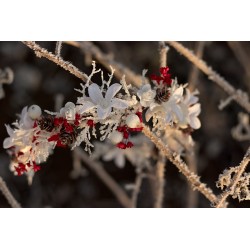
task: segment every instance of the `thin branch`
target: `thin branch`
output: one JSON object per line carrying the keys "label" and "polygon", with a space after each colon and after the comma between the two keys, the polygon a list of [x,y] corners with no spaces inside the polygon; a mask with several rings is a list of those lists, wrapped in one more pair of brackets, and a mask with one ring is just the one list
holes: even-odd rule
{"label": "thin branch", "polygon": [[230,185],[220,196],[215,204],[216,209],[217,208],[222,208],[225,203],[228,196],[233,194],[236,187],[240,179],[240,178],[244,172],[250,160],[250,147],[249,147],[243,159],[239,165],[238,168],[237,175],[236,173]]}
{"label": "thin branch", "polygon": [[216,194],[215,196],[213,192],[213,191],[204,184],[204,183],[200,182],[200,177],[195,174],[195,173],[191,172],[188,166],[180,158],[180,156],[175,153],[171,152],[171,150],[166,146],[163,143],[154,133],[152,133],[148,127],[144,125],[142,131],[168,159],[172,162],[187,179],[191,184],[194,190],[197,190],[203,194],[210,202],[214,204],[217,200]]}
{"label": "thin branch", "polygon": [[0,190],[12,208],[21,208],[21,205],[19,204],[11,193],[6,184],[2,178],[1,176],[0,178]]}
{"label": "thin branch", "polygon": [[119,201],[124,207],[131,208],[132,206],[132,202],[128,196],[122,188],[116,182],[105,170],[100,162],[95,161],[89,157],[90,156],[81,149],[79,147],[75,149],[76,152],[84,163],[88,165],[103,182],[112,192]]}
{"label": "thin branch", "polygon": [[[197,167],[196,156],[194,147],[192,147],[192,150],[186,151],[186,160],[189,167],[191,171],[197,174]],[[197,207],[198,203],[198,192],[197,192],[193,190],[191,185],[190,184],[187,193],[187,207],[192,208],[193,208]]]}
{"label": "thin branch", "polygon": [[167,43],[174,47],[177,51],[183,55],[190,61],[206,74],[207,74],[209,79],[213,81],[221,87],[225,92],[231,96],[234,96],[234,100],[240,105],[244,108],[250,113],[250,105],[247,94],[241,90],[237,90],[227,81],[223,78],[209,66],[202,60],[197,57],[193,52],[182,45],[181,43],[172,41],[168,41]]}
{"label": "thin branch", "polygon": [[[189,85],[189,87],[190,91],[194,90],[196,87],[199,75],[199,71],[197,67],[194,64],[189,75],[188,81]],[[194,52],[195,53],[197,57],[201,59],[203,55],[204,50],[206,42],[204,41],[201,41],[197,42]]]}
{"label": "thin branch", "polygon": [[137,174],[133,190],[132,197],[132,207],[135,208],[136,208],[137,204],[138,196],[141,188],[142,182],[145,177],[145,174],[141,172]]}
{"label": "thin branch", "polygon": [[61,56],[62,42],[63,41],[58,41],[56,42],[55,55],[59,57]]}
{"label": "thin branch", "polygon": [[35,42],[29,41],[23,41],[24,44],[34,51],[37,57],[44,57],[51,61],[55,63],[66,70],[67,71],[74,75],[78,78],[85,82],[88,80],[88,76],[84,73],[82,72],[76,67],[69,62],[68,61],[64,61],[61,57],[57,56],[45,49],[41,47],[37,44]]}
{"label": "thin branch", "polygon": [[163,204],[164,195],[164,191],[165,181],[164,176],[166,161],[166,157],[160,151],[159,153],[158,160],[156,164],[156,183],[155,181],[156,187],[156,191],[154,207],[157,208],[161,208]]}
{"label": "thin branch", "polygon": [[167,55],[169,48],[170,47],[166,46],[165,42],[159,42],[159,51],[160,63],[160,67],[166,67],[167,65]]}
{"label": "thin branch", "polygon": [[[121,79],[125,74],[126,76],[126,81],[132,84],[137,87],[139,87],[142,83],[142,76],[135,73],[131,70],[125,66],[118,62],[108,55],[104,53],[95,45],[91,42],[86,41],[84,42],[65,41],[64,43],[80,48],[83,53],[87,53],[92,55],[92,56],[98,60],[98,62],[102,64],[106,69],[110,70],[110,66],[111,66],[116,69],[114,75],[119,79]],[[146,83],[149,83],[148,79],[145,79]]]}

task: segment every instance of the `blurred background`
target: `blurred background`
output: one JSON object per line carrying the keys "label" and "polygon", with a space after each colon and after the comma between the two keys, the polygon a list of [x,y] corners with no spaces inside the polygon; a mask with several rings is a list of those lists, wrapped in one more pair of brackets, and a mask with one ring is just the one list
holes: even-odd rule
{"label": "blurred background", "polygon": [[[14,71],[14,82],[9,85],[3,85],[5,96],[0,102],[0,175],[5,181],[15,197],[23,207],[89,207],[93,208],[116,207],[122,207],[110,191],[87,165],[85,175],[72,178],[71,172],[73,167],[72,151],[68,149],[56,149],[54,153],[35,175],[32,185],[30,187],[25,176],[13,176],[8,167],[10,158],[3,148],[2,143],[7,134],[4,124],[9,124],[13,122],[24,106],[36,104],[47,110],[55,110],[55,100],[63,98],[63,104],[69,101],[75,102],[78,94],[73,88],[79,88],[80,80],[63,69],[46,59],[36,57],[33,51],[20,42],[0,42],[0,70],[9,67]],[[199,71],[194,72],[192,63],[176,52],[174,48],[170,48],[168,55],[168,65],[171,71],[172,77],[177,77],[179,83],[185,83],[192,79],[196,79],[192,84],[198,89],[202,111],[200,116],[202,128],[192,134],[196,144],[198,173],[201,177],[201,181],[208,184],[216,194],[220,193],[215,183],[224,169],[239,164],[249,144],[249,141],[239,142],[232,138],[231,129],[237,125],[239,112],[245,112],[237,103],[233,102],[220,112],[218,108],[220,101],[226,99],[227,95],[214,83],[207,79],[205,75]],[[235,87],[250,93],[250,42],[186,42],[182,42],[185,46],[200,53],[204,60]],[[158,42],[95,42],[94,44],[111,57],[125,65],[139,75],[143,69],[148,69],[148,75],[154,73],[158,74],[159,66]],[[164,207],[187,207],[187,184],[185,179],[172,164],[167,163],[165,174],[166,182],[165,186]],[[61,55],[65,60],[71,62],[88,75],[92,71],[91,60],[96,60],[89,55],[84,54],[77,48],[63,43]],[[107,172],[123,187],[134,182],[136,175],[134,167],[128,162],[124,168],[120,169],[111,162],[103,162]],[[149,180],[144,180],[138,199],[137,207],[153,207],[153,196]],[[250,207],[250,201],[239,202],[230,198],[230,207]],[[202,195],[198,195],[197,207],[210,207],[209,203]],[[42,46],[54,53],[56,42],[38,42]],[[9,207],[8,203],[0,192],[0,207]],[[107,72],[97,61],[97,66]]]}

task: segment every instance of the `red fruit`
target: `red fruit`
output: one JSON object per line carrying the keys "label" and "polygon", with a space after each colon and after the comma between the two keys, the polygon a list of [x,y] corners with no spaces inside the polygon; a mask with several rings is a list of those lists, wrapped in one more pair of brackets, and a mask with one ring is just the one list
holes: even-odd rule
{"label": "red fruit", "polygon": [[127,142],[126,146],[127,148],[131,148],[135,145],[133,143],[129,141],[130,142]]}
{"label": "red fruit", "polygon": [[93,120],[88,120],[87,123],[88,126],[93,127],[95,126],[95,124]]}
{"label": "red fruit", "polygon": [[121,142],[116,145],[116,146],[121,149],[126,149],[127,146],[126,145],[124,142]]}

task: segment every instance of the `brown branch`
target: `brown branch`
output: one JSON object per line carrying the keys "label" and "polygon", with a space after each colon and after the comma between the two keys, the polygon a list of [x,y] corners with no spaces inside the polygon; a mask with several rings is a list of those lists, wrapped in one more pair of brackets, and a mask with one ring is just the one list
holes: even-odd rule
{"label": "brown branch", "polygon": [[[189,167],[191,171],[197,174],[197,167],[196,156],[194,147],[192,147],[192,149],[188,151],[186,151],[186,160]],[[187,207],[192,208],[197,207],[198,203],[198,192],[197,192],[193,190],[191,185],[189,185],[189,187],[187,191]]]}
{"label": "brown branch", "polygon": [[164,190],[165,182],[164,175],[165,171],[166,159],[165,155],[163,155],[160,151],[159,153],[158,160],[156,164],[156,183],[155,181],[156,186],[156,190],[154,207],[157,208],[161,208],[163,204],[164,194]]}
{"label": "brown branch", "polygon": [[95,161],[89,157],[89,155],[83,151],[80,147],[79,147],[75,149],[75,150],[78,155],[84,163],[88,165],[103,182],[112,192],[119,201],[124,207],[131,208],[132,206],[132,202],[123,189],[116,182],[105,170],[100,162]]}
{"label": "brown branch", "polygon": [[217,200],[216,196],[210,188],[206,187],[206,185],[200,181],[200,177],[195,174],[195,173],[191,172],[188,166],[181,160],[179,155],[172,153],[170,149],[165,145],[163,143],[154,133],[152,133],[148,127],[144,125],[142,131],[169,160],[178,168],[181,173],[185,176],[192,186],[194,190],[197,190],[203,194],[210,202],[214,204]]}
{"label": "brown branch", "polygon": [[140,172],[139,174],[138,172],[136,178],[133,191],[132,196],[132,205],[133,203],[132,207],[135,208],[136,208],[138,197],[141,187],[143,179],[145,178],[145,174]]}
{"label": "brown branch", "polygon": [[[199,71],[197,67],[194,64],[189,75],[188,81],[189,85],[189,87],[190,91],[194,90],[196,87],[199,75]],[[194,52],[195,53],[197,57],[201,59],[203,55],[204,50],[206,42],[204,41],[199,41],[201,42],[197,42]]]}
{"label": "brown branch", "polygon": [[250,160],[250,147],[249,147],[243,159],[239,165],[238,168],[237,175],[236,173],[230,185],[220,196],[215,204],[216,209],[217,208],[221,208],[225,204],[226,200],[227,199],[229,195],[233,195],[235,189],[240,179],[240,178],[244,172]]}
{"label": "brown branch", "polygon": [[166,46],[165,42],[159,42],[159,51],[160,63],[160,67],[166,67],[167,65],[167,55],[169,48],[170,47]]}
{"label": "brown branch", "polygon": [[21,208],[21,206],[16,200],[8,188],[6,184],[2,178],[1,176],[0,178],[0,190],[12,208]]}
{"label": "brown branch", "polygon": [[247,94],[244,92],[240,90],[236,90],[230,83],[223,78],[209,66],[202,60],[197,57],[193,52],[182,45],[181,43],[172,41],[168,41],[167,43],[171,45],[173,47],[190,61],[198,68],[202,71],[207,75],[208,75],[208,78],[220,86],[225,92],[231,96],[233,96],[233,99],[250,113],[250,105]]}
{"label": "brown branch", "polygon": [[[139,87],[142,83],[142,76],[134,73],[134,72],[125,66],[111,58],[110,55],[108,55],[104,53],[95,45],[91,42],[86,41],[84,42],[66,41],[68,42],[63,42],[65,43],[75,47],[80,48],[83,53],[91,54],[92,56],[98,60],[98,62],[102,64],[106,69],[110,70],[110,66],[114,67],[115,69],[114,75],[119,79],[121,79],[125,74],[126,76],[126,80],[127,82],[132,84],[137,87]],[[146,83],[149,83],[148,79],[145,79]]]}
{"label": "brown branch", "polygon": [[84,73],[82,72],[76,67],[69,62],[65,61],[60,57],[55,55],[47,50],[39,46],[39,45],[32,41],[23,41],[24,44],[34,51],[37,57],[44,57],[58,65],[67,71],[74,75],[78,78],[85,82],[88,80],[88,76]]}

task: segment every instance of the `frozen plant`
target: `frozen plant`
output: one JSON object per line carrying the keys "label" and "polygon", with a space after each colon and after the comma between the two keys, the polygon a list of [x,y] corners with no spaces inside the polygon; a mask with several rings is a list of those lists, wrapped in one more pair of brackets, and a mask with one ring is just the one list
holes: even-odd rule
{"label": "frozen plant", "polygon": [[[187,84],[183,86],[178,84],[176,79],[172,79],[167,66],[160,69],[161,76],[151,75],[152,84],[142,85],[141,89],[134,89],[131,85],[127,85],[124,76],[119,83],[111,83],[113,78],[114,71],[111,67],[111,73],[107,81],[104,79],[103,72],[97,69],[93,61],[93,68],[92,72],[88,77],[85,84],[81,84],[82,89],[76,89],[81,95],[78,99],[76,105],[72,102],[68,102],[61,108],[59,112],[42,111],[40,107],[36,105],[24,108],[19,120],[13,123],[13,128],[6,124],[6,126],[9,137],[5,139],[4,146],[8,151],[12,158],[11,168],[16,174],[21,175],[25,173],[32,177],[34,173],[40,169],[39,164],[45,162],[55,147],[69,147],[73,149],[83,143],[87,152],[91,153],[91,148],[95,147],[92,142],[93,138],[103,141],[108,138],[114,144],[113,148],[103,156],[104,161],[114,159],[118,166],[123,166],[125,161],[124,155],[136,166],[146,166],[145,153],[151,148],[149,143],[146,148],[142,150],[143,144],[143,139],[133,140],[134,134],[141,132],[143,128],[143,117],[145,112],[147,122],[153,116],[153,129],[160,131],[165,129],[169,126],[180,131],[180,133],[191,135],[192,130],[200,128],[200,122],[198,118],[200,111],[200,105],[196,96],[197,92],[191,93],[187,88]],[[100,72],[101,74],[101,83],[92,83],[92,76]],[[134,146],[136,141],[138,150],[128,150]],[[120,149],[126,150],[119,154],[115,152]],[[146,70],[143,71],[142,82],[145,77]]]}

